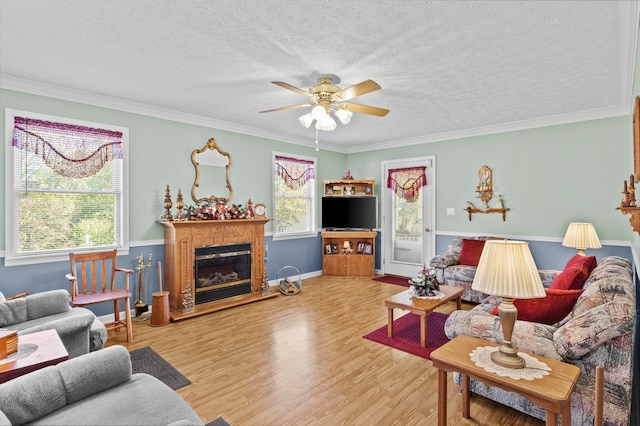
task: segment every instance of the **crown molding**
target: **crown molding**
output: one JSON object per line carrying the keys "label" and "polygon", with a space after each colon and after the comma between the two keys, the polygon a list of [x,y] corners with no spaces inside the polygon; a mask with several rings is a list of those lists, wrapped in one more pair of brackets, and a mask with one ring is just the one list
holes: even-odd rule
{"label": "crown molding", "polygon": [[[0,74],[0,88],[101,107],[163,119],[212,128],[277,141],[310,147],[314,143],[307,139],[302,140],[279,133],[196,115],[134,102],[64,87],[52,85],[3,74]],[[630,114],[633,95],[630,90],[625,93],[621,91],[619,105],[613,107],[507,123],[424,136],[350,147],[321,143],[320,148],[324,150],[348,154],[386,149],[494,134],[614,117]],[[627,45],[625,50],[633,50],[633,54],[625,55],[628,61],[623,68],[629,73],[620,80],[627,82],[626,86],[632,85],[635,62],[635,51],[637,44],[638,25],[631,29],[636,35],[636,42]],[[640,8],[636,7],[636,16]]]}

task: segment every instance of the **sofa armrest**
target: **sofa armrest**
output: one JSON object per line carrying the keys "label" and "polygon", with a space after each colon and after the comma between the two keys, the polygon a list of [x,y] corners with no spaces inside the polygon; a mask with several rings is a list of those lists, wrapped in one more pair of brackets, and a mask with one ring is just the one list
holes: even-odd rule
{"label": "sofa armrest", "polygon": [[115,345],[61,363],[57,366],[63,381],[66,394],[67,404],[71,404],[95,394],[129,381],[132,374],[130,355],[126,348],[119,345]]}
{"label": "sofa armrest", "polygon": [[70,304],[70,296],[68,291],[60,289],[61,290],[53,290],[32,294],[26,297],[27,319],[30,320],[69,311],[71,309]]}
{"label": "sofa armrest", "polygon": [[444,254],[439,254],[435,256],[431,259],[429,263],[431,267],[440,268],[445,268],[449,266],[455,265],[459,263],[459,255],[447,253],[442,253]]}
{"label": "sofa armrest", "polygon": [[603,344],[619,336],[632,333],[635,317],[635,307],[630,299],[617,298],[606,303],[596,306],[577,316],[570,319],[553,334],[553,341],[558,352],[566,359],[579,359]]}

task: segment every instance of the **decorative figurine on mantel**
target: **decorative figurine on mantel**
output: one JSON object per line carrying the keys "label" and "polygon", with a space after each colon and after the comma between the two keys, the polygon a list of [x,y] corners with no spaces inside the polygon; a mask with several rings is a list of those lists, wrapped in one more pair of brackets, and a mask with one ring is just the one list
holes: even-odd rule
{"label": "decorative figurine on mantel", "polygon": [[184,206],[183,198],[180,187],[177,196],[176,206],[177,212],[175,220],[178,221],[184,221],[186,220],[186,216],[182,210],[183,210]]}
{"label": "decorative figurine on mantel", "polygon": [[345,174],[342,179],[345,180],[352,180],[355,178],[351,175],[350,170],[346,169],[348,170],[345,170]]}
{"label": "decorative figurine on mantel", "polygon": [[166,188],[165,197],[163,205],[165,209],[165,213],[163,217],[164,222],[165,221],[172,221],[173,219],[171,212],[171,208],[173,204],[171,200],[170,189],[169,185],[167,184]]}

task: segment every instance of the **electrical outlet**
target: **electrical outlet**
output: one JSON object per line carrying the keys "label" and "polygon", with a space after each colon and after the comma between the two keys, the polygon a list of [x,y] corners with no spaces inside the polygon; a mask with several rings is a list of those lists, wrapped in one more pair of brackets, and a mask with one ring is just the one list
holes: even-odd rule
{"label": "electrical outlet", "polygon": [[453,208],[447,208],[447,215],[455,215],[455,209]]}

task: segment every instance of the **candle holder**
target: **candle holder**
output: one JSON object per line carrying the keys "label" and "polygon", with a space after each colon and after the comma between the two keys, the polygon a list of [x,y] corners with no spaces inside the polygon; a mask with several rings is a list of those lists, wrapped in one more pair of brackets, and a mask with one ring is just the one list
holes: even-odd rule
{"label": "candle holder", "polygon": [[168,221],[173,221],[173,218],[170,210],[173,205],[170,194],[170,188],[168,184],[167,184],[166,188],[165,197],[163,205],[165,209],[165,213],[163,217],[163,220]]}
{"label": "candle holder", "polygon": [[176,220],[178,221],[182,221],[186,220],[186,216],[183,211],[184,206],[183,197],[182,193],[180,188],[177,195],[176,206],[177,211],[176,216]]}

